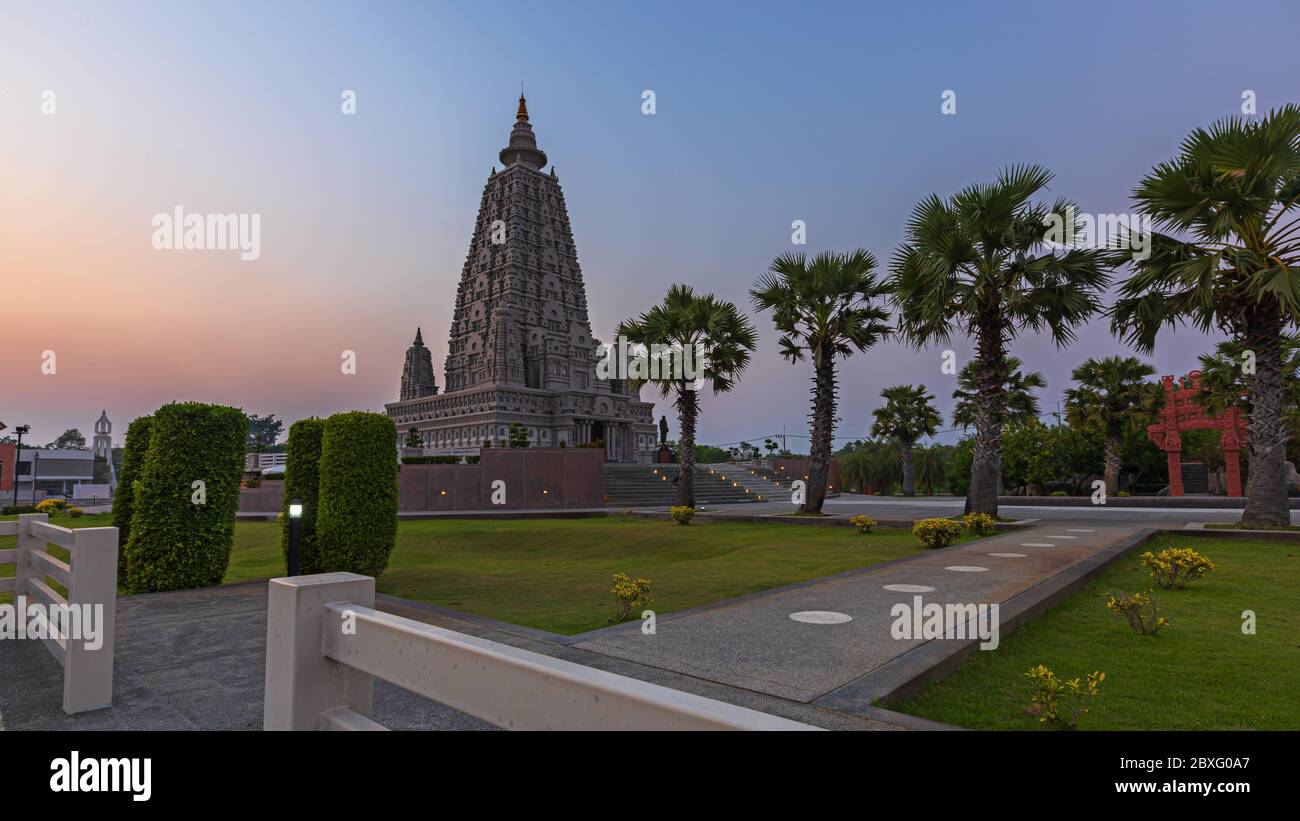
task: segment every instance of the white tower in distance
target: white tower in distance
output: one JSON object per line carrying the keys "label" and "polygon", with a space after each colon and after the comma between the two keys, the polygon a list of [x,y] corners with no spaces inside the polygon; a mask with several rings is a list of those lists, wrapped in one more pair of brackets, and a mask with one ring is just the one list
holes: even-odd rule
{"label": "white tower in distance", "polygon": [[106,410],[102,410],[101,415],[94,425],[94,435],[92,448],[94,455],[111,460],[111,423],[106,414]]}

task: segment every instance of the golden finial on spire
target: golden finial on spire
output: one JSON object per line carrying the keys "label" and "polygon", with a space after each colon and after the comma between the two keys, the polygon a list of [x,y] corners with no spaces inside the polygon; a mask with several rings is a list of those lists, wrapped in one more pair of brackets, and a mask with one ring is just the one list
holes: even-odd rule
{"label": "golden finial on spire", "polygon": [[526,106],[526,100],[524,94],[523,83],[521,80],[521,91],[517,113],[517,121],[528,122],[529,118]]}

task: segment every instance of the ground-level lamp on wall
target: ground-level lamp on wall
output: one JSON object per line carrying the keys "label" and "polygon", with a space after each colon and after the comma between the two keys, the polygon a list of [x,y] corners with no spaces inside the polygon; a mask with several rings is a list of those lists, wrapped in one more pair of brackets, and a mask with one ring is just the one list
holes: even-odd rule
{"label": "ground-level lamp on wall", "polygon": [[289,576],[295,576],[299,574],[299,547],[303,510],[303,505],[300,499],[295,498],[290,500],[288,508],[289,528],[289,538],[287,556],[287,571]]}

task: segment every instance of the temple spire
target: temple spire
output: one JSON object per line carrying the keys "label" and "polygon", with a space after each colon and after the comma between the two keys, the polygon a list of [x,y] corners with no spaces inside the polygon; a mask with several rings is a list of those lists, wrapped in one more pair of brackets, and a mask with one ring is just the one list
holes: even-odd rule
{"label": "temple spire", "polygon": [[421,328],[417,325],[417,333],[413,344],[416,346],[423,346],[424,344],[422,340]]}
{"label": "temple spire", "polygon": [[535,170],[541,170],[547,163],[546,154],[538,148],[536,139],[531,126],[525,98],[521,89],[515,123],[510,135],[509,144],[499,154],[500,161],[508,168],[513,165],[520,164]]}

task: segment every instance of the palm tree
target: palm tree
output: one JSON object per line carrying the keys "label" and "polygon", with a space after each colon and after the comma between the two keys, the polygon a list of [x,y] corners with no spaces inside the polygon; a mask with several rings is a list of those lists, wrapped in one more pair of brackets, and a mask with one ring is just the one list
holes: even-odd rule
{"label": "palm tree", "polygon": [[1133,275],[1123,284],[1113,310],[1112,329],[1144,353],[1152,351],[1160,327],[1189,323],[1206,332],[1216,329],[1254,354],[1256,372],[1249,380],[1249,483],[1242,523],[1247,526],[1283,526],[1290,523],[1284,469],[1285,451],[1283,338],[1300,318],[1300,107],[1288,105],[1253,123],[1231,117],[1189,134],[1176,157],[1151,169],[1132,194],[1139,210],[1156,224],[1146,255],[1133,259]]}
{"label": "palm tree", "polygon": [[[1250,367],[1246,366],[1250,359],[1243,343],[1228,340],[1218,344],[1213,353],[1200,355],[1200,388],[1196,401],[1212,413],[1220,416],[1228,407],[1239,408],[1249,416]],[[1284,399],[1283,414],[1295,414],[1300,404],[1300,335],[1286,335],[1282,341]]]}
{"label": "palm tree", "polygon": [[1163,389],[1158,383],[1147,380],[1157,372],[1150,365],[1134,357],[1109,356],[1099,360],[1090,358],[1074,369],[1070,377],[1079,385],[1065,390],[1066,417],[1070,425],[1080,428],[1090,428],[1103,431],[1105,436],[1104,457],[1104,478],[1107,495],[1117,494],[1120,466],[1120,449],[1125,432],[1150,421],[1163,402]]}
{"label": "palm tree", "polygon": [[778,332],[783,356],[794,364],[809,356],[814,369],[809,482],[803,512],[820,513],[825,497],[835,417],[836,392],[836,357],[848,358],[856,351],[865,351],[893,330],[887,323],[890,313],[879,299],[887,293],[886,285],[875,276],[876,258],[860,248],[849,255],[823,251],[810,261],[802,254],[788,254],[778,257],[750,291],[756,310],[770,310]]}
{"label": "palm tree", "polygon": [[940,486],[945,482],[950,447],[936,443],[928,446],[918,446],[913,455],[916,482],[925,486],[927,495],[934,495],[936,486]]}
{"label": "palm tree", "polygon": [[1023,331],[1046,331],[1059,348],[1074,340],[1075,330],[1100,308],[1099,297],[1108,283],[1112,257],[1102,249],[1064,248],[1046,243],[1045,226],[1053,222],[1068,229],[1083,229],[1072,202],[1059,198],[1050,208],[1030,201],[1048,185],[1052,173],[1032,164],[1005,169],[994,183],[971,185],[945,200],[933,195],[916,205],[906,226],[906,242],[896,251],[892,265],[894,298],[900,309],[899,331],[915,345],[946,342],[955,331],[974,338],[978,365],[974,405],[975,439],[966,512],[996,514],[1001,481],[1001,436],[1006,404],[1005,382],[1007,344]]}
{"label": "palm tree", "polygon": [[933,404],[935,397],[927,392],[925,386],[895,385],[883,389],[879,395],[886,400],[886,404],[874,410],[875,421],[871,431],[872,436],[892,437],[898,443],[902,474],[902,491],[904,496],[915,496],[915,485],[913,459],[913,448],[918,438],[934,436],[942,421],[937,408]]}
{"label": "palm tree", "polygon": [[628,380],[635,389],[648,382],[654,383],[664,397],[675,394],[674,404],[678,412],[680,449],[676,504],[694,507],[695,438],[699,411],[699,390],[706,386],[716,394],[730,391],[748,365],[756,344],[756,332],[752,322],[731,303],[718,299],[712,294],[697,295],[690,286],[678,284],[671,286],[662,303],[633,319],[628,319],[619,325],[617,333],[634,345],[652,346],[659,345],[679,353],[688,349],[694,353],[695,373],[688,373],[685,368],[658,368],[647,377]]}
{"label": "palm tree", "polygon": [[[1043,374],[1037,371],[1021,372],[1022,360],[1013,356],[1005,356],[1004,369],[1007,374],[1003,381],[1004,401],[1003,421],[1008,424],[1013,423],[1025,424],[1039,419],[1040,411],[1037,395],[1034,391],[1046,388],[1047,383]],[[977,392],[979,362],[971,359],[958,374],[958,388],[951,394],[956,401],[952,415],[954,425],[965,430],[975,425],[975,396]]]}

